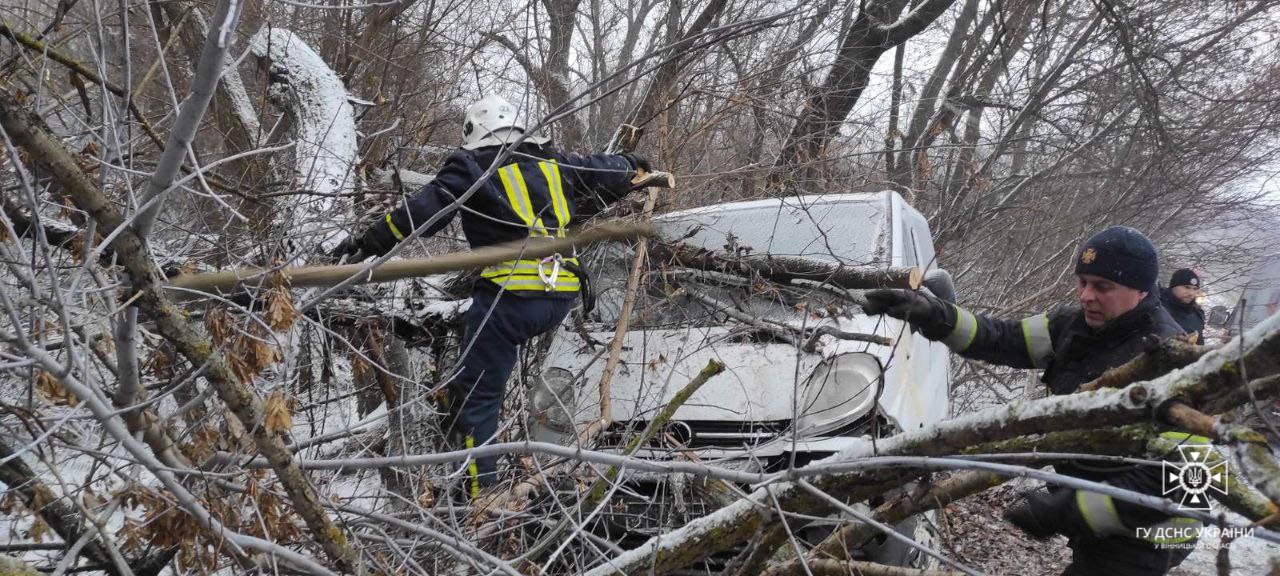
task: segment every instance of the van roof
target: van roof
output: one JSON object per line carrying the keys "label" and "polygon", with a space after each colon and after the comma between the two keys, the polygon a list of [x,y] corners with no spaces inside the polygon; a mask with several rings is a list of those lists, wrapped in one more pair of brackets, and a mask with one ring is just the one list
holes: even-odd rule
{"label": "van roof", "polygon": [[882,192],[804,195],[722,203],[709,205],[663,214],[659,218],[676,218],[713,212],[719,212],[768,207],[783,204],[803,206],[811,205],[853,203],[864,202],[878,202],[890,203],[898,193],[891,191]]}

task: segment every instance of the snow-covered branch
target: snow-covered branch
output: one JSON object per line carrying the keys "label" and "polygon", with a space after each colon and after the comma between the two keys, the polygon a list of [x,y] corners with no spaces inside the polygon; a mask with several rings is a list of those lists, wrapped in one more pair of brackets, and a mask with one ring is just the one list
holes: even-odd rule
{"label": "snow-covered branch", "polygon": [[[289,203],[277,216],[277,224],[285,224],[293,233],[316,240],[335,215],[335,198],[345,197],[354,189],[357,146],[354,110],[350,103],[348,92],[339,77],[309,45],[290,30],[266,27],[252,37],[249,48],[268,70],[271,83],[269,89],[273,102],[292,116],[296,141],[295,188],[318,192],[301,201]],[[341,241],[340,234],[326,237],[328,242]]]}

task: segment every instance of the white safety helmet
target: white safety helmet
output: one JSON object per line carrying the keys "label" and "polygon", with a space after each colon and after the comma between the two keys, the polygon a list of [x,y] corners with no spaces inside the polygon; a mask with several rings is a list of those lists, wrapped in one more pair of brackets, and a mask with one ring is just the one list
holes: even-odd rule
{"label": "white safety helmet", "polygon": [[[496,96],[486,96],[469,107],[466,113],[463,129],[463,141],[462,148],[470,150],[512,142],[526,131],[526,126],[518,116],[518,109],[503,98]],[[545,144],[550,138],[532,135],[524,141],[536,144]]]}

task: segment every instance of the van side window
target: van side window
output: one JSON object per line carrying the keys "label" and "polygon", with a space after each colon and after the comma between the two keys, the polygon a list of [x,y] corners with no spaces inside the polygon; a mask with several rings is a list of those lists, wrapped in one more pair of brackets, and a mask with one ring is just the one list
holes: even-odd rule
{"label": "van side window", "polygon": [[923,218],[913,215],[908,222],[914,256],[920,267],[936,268],[940,265],[934,261],[935,253],[927,223]]}
{"label": "van side window", "polygon": [[924,264],[924,260],[921,255],[919,247],[919,243],[915,227],[908,228],[909,235],[908,248],[904,256],[905,266],[920,266]]}

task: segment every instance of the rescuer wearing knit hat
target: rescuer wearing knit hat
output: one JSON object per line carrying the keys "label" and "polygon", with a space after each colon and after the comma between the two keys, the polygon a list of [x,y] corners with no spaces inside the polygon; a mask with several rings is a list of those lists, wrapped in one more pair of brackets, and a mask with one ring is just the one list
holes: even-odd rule
{"label": "rescuer wearing knit hat", "polygon": [[[1044,370],[1041,377],[1053,394],[1067,394],[1142,353],[1146,336],[1175,337],[1183,332],[1160,304],[1157,293],[1158,255],[1155,247],[1140,231],[1116,225],[1090,237],[1074,256],[1078,305],[1019,320],[1007,320],[978,315],[934,296],[903,290],[869,290],[865,313],[884,314],[910,323],[928,339],[940,341],[964,357],[1016,368]],[[1118,500],[1101,493],[1053,486],[1024,495],[1024,500],[1005,511],[1004,518],[1035,539],[1043,539],[1059,533],[1068,537],[1074,559],[1063,575],[1109,574],[1114,575],[1162,575],[1185,559],[1199,533],[1199,524],[1190,519],[1169,517],[1160,512]],[[1055,466],[1056,472],[1164,498],[1160,469],[1092,462],[1069,462]],[[1184,433],[1178,440],[1209,443],[1207,439],[1188,439]]]}
{"label": "rescuer wearing knit hat", "polygon": [[1203,334],[1205,322],[1205,312],[1197,300],[1202,294],[1201,278],[1193,269],[1178,269],[1172,274],[1168,287],[1161,290],[1160,295],[1163,306],[1188,335],[1188,340],[1196,344],[1204,344]]}

